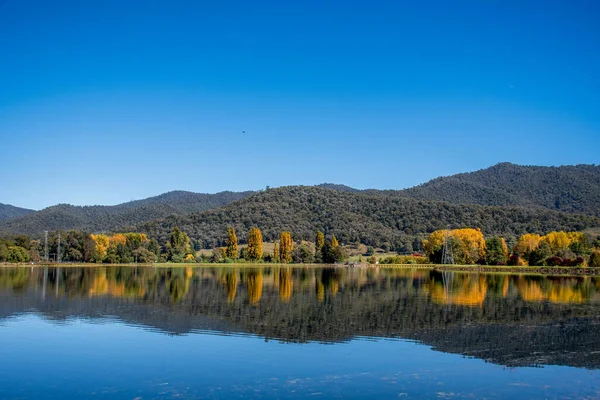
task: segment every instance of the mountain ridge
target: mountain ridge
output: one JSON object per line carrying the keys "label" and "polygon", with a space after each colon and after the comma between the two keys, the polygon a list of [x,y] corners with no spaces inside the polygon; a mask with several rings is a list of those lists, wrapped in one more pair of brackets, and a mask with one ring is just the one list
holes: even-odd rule
{"label": "mountain ridge", "polygon": [[[427,202],[443,202],[454,205],[474,205],[498,207],[517,207],[541,211],[546,210],[600,217],[600,166],[592,164],[583,164],[557,167],[525,166],[504,162],[476,171],[436,178],[417,186],[402,190],[356,189],[343,184],[325,183],[313,186],[289,186],[299,188],[310,187],[353,195],[368,195],[378,197],[412,199]],[[137,226],[151,221],[164,219],[172,215],[180,216],[217,209],[251,196],[258,195],[264,191],[231,192],[227,191],[212,194],[175,190],[144,199],[132,201],[112,206],[78,206],[59,204],[39,211],[25,210],[23,214],[0,221],[0,231],[14,233],[39,234],[44,230],[66,230],[73,229],[100,232],[114,231]],[[334,213],[346,213],[342,204]]]}

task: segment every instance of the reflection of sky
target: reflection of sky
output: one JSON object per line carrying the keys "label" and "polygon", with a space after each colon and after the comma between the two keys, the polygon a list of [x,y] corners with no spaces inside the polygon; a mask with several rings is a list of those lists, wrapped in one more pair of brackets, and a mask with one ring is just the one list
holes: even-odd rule
{"label": "reflection of sky", "polygon": [[381,340],[357,340],[336,344],[285,344],[250,336],[223,336],[208,334],[192,334],[184,336],[170,336],[113,321],[94,323],[82,319],[59,325],[43,320],[34,314],[6,320],[0,327],[0,398],[78,398],[82,397],[109,398],[203,397],[214,398],[251,397],[274,398],[330,398],[336,396],[347,398],[449,398],[474,397],[503,398],[509,396],[516,398],[560,397],[572,394],[576,397],[600,396],[600,372],[566,367],[523,368],[509,369],[452,354],[442,353],[409,341]]}

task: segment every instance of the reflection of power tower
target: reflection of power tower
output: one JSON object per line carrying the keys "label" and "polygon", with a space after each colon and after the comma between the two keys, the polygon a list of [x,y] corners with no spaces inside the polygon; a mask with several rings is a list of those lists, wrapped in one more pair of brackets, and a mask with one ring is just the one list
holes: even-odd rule
{"label": "reflection of power tower", "polygon": [[451,239],[449,230],[445,230],[444,233],[444,240],[441,263],[444,264],[454,264],[454,261],[452,245],[452,237]]}
{"label": "reflection of power tower", "polygon": [[48,231],[46,230],[44,231],[45,235],[44,250],[45,256],[45,260],[47,264],[49,262],[48,245]]}
{"label": "reflection of power tower", "polygon": [[452,293],[453,284],[454,276],[454,272],[443,271],[442,274],[443,283],[445,298],[448,299]]}
{"label": "reflection of power tower", "polygon": [[60,246],[60,241],[61,237],[59,232],[58,235],[58,242],[57,249],[56,262],[59,263],[60,263],[61,259]]}

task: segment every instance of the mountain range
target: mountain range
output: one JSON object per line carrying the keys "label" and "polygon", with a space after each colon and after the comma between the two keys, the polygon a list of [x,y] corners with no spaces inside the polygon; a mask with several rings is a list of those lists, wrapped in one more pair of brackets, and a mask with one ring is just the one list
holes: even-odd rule
{"label": "mountain range", "polygon": [[298,238],[308,239],[317,228],[347,241],[360,241],[367,244],[388,245],[392,248],[410,248],[410,242],[433,230],[449,226],[457,227],[468,226],[479,227],[487,234],[517,235],[527,231],[543,233],[548,230],[561,229],[575,230],[600,226],[600,166],[586,165],[551,167],[529,166],[502,163],[479,171],[437,178],[421,185],[403,190],[359,190],[343,185],[328,183],[315,186],[292,186],[253,192],[225,192],[207,194],[178,191],[114,206],[73,206],[62,203],[36,212],[0,204],[0,232],[38,235],[45,230],[83,230],[91,232],[106,232],[137,229],[163,239],[174,225],[178,225],[204,248],[221,244],[222,231],[229,225],[236,226],[242,235],[252,225],[260,226],[266,239],[274,239],[282,229],[292,230]]}

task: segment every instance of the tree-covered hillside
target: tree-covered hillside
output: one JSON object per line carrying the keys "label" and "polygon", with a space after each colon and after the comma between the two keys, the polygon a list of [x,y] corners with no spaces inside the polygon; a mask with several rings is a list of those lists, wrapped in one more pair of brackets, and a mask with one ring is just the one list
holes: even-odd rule
{"label": "tree-covered hillside", "polygon": [[36,211],[17,207],[11,205],[0,203],[0,223],[7,220],[20,217],[32,213]]}
{"label": "tree-covered hillside", "polygon": [[562,166],[558,167],[522,166],[509,163],[501,163],[489,168],[470,173],[465,173],[434,179],[422,185],[401,191],[402,195],[422,200],[432,200],[445,201],[457,204],[472,204],[506,206],[541,207],[553,210],[600,216],[600,166],[588,165]]}
{"label": "tree-covered hillside", "polygon": [[45,230],[80,230],[92,232],[101,232],[118,230],[125,226],[130,226],[158,218],[162,218],[175,214],[184,214],[207,210],[225,205],[249,195],[254,192],[222,192],[214,194],[207,194],[178,191],[174,191],[154,197],[113,206],[74,206],[66,204],[61,204],[51,207],[0,223],[0,231],[34,235],[38,235]]}
{"label": "tree-covered hillside", "polygon": [[290,186],[258,193],[221,208],[187,215],[174,216],[138,225],[134,230],[146,233],[162,242],[166,241],[174,226],[178,226],[203,247],[208,248],[224,245],[225,233],[228,226],[234,226],[243,242],[251,226],[257,226],[262,230],[263,238],[268,241],[275,240],[283,230],[292,232],[294,240],[313,240],[317,230],[334,235],[343,243],[356,242],[402,251],[411,251],[418,246],[426,233],[448,227],[472,227],[481,228],[485,235],[499,235],[512,237],[529,232],[544,233],[555,230],[578,230],[600,225],[600,218],[577,214],[571,214],[548,210],[517,207],[494,207],[475,205],[459,205],[441,202],[416,200],[384,192],[368,192],[350,193],[316,187]]}

